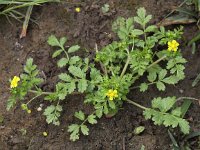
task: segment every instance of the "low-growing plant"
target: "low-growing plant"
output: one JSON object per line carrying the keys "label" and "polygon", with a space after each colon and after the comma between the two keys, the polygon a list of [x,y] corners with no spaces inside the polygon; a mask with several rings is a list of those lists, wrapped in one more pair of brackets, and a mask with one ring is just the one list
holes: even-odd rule
{"label": "low-growing plant", "polygon": [[[95,109],[91,114],[87,115],[81,110],[77,111],[74,116],[79,120],[80,123],[72,124],[67,128],[70,133],[70,139],[74,141],[78,140],[81,132],[84,136],[89,134],[88,124],[96,124],[98,119],[104,115],[109,116],[115,115],[123,105],[124,101],[141,108],[146,119],[151,119],[155,125],[162,125],[174,128],[179,126],[184,135],[189,133],[189,124],[186,120],[182,118],[182,111],[181,106],[176,105],[177,100],[176,97],[169,97],[163,98],[159,97],[152,100],[152,106],[148,108],[128,99],[127,95],[131,88],[139,88],[140,92],[145,92],[150,86],[155,85],[159,91],[165,91],[167,85],[173,85],[177,83],[185,77],[184,70],[186,61],[182,56],[178,41],[181,37],[183,31],[182,27],[172,30],[174,31],[167,30],[163,27],[158,28],[154,25],[148,24],[152,17],[151,15],[147,15],[144,8],[137,9],[137,16],[126,19],[122,17],[118,18],[113,24],[112,29],[118,35],[119,39],[104,47],[100,51],[96,50],[95,62],[87,58],[81,58],[74,53],[81,48],[77,45],[72,46],[67,49],[64,46],[67,40],[65,37],[58,39],[52,35],[48,38],[48,44],[59,49],[52,54],[52,58],[59,58],[57,64],[59,68],[67,68],[66,72],[58,75],[59,81],[55,86],[54,92],[46,92],[39,86],[43,82],[39,75],[39,71],[33,63],[33,59],[29,58],[24,67],[24,72],[19,77],[15,77],[11,82],[11,96],[8,101],[7,108],[8,110],[14,106],[19,99],[22,104],[22,109],[30,113],[29,105],[31,101],[43,95],[45,100],[50,102],[50,106],[47,106],[43,113],[46,117],[47,124],[52,123],[56,125],[60,124],[59,118],[63,109],[60,102],[66,100],[66,96],[71,94],[84,93],[85,97],[84,103],[92,105]],[[25,97],[29,92],[36,95],[25,104]],[[135,84],[137,80],[141,82],[139,86]],[[139,80],[142,76],[143,80]]]}

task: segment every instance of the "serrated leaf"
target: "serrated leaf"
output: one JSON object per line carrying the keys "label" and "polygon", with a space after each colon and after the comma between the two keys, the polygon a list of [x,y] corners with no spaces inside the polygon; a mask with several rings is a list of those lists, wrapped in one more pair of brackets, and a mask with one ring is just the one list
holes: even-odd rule
{"label": "serrated leaf", "polygon": [[184,119],[179,119],[179,124],[181,131],[185,134],[189,134],[190,129],[189,122],[188,122]]}
{"label": "serrated leaf", "polygon": [[71,132],[72,132],[78,128],[79,128],[79,125],[77,124],[70,124],[72,125],[68,126],[68,130],[66,131]]}
{"label": "serrated leaf", "polygon": [[73,91],[77,88],[76,87],[75,81],[72,80],[71,82],[67,84],[68,93],[71,94],[73,92],[75,92]]}
{"label": "serrated leaf", "polygon": [[66,82],[69,82],[73,79],[70,77],[71,76],[65,73],[60,73],[62,74],[58,75],[59,79]]}
{"label": "serrated leaf", "polygon": [[163,119],[164,119],[161,113],[157,112],[158,113],[154,113],[152,117],[152,121],[153,120],[155,125],[161,125],[163,123]]}
{"label": "serrated leaf", "polygon": [[66,44],[67,38],[66,37],[62,37],[61,39],[60,37],[60,45],[63,46],[64,46],[65,42]]}
{"label": "serrated leaf", "polygon": [[73,45],[75,46],[71,46],[68,50],[68,53],[72,53],[77,51],[81,48],[80,47],[79,45]]}
{"label": "serrated leaf", "polygon": [[81,131],[83,134],[84,135],[89,135],[89,128],[85,125],[81,125]]}
{"label": "serrated leaf", "polygon": [[85,114],[81,111],[77,112],[75,112],[75,117],[81,120],[81,121],[85,120]]}
{"label": "serrated leaf", "polygon": [[177,118],[170,114],[167,114],[163,116],[163,121],[164,119],[163,125],[165,125],[165,127],[173,126],[171,127],[174,128],[178,126],[178,122]]}
{"label": "serrated leaf", "polygon": [[85,75],[84,71],[79,68],[80,67],[70,66],[68,69],[70,73],[76,77],[83,78],[85,78],[86,75]]}
{"label": "serrated leaf", "polygon": [[52,105],[50,106],[48,106],[45,110],[43,114],[46,116],[46,120],[48,124],[53,123],[55,125],[60,125],[60,123],[58,119],[60,116],[60,112],[62,111],[62,107],[59,105],[56,106]]}
{"label": "serrated leaf", "polygon": [[70,140],[75,141],[79,139],[79,134],[80,126],[76,124],[73,124],[68,127],[68,132],[71,132],[70,136]]}
{"label": "serrated leaf", "polygon": [[145,32],[153,32],[158,28],[154,25],[152,25],[148,26],[145,30]]}
{"label": "serrated leaf", "polygon": [[137,10],[137,14],[140,18],[144,19],[146,15],[146,11],[144,7],[142,7]]}
{"label": "serrated leaf", "polygon": [[167,74],[167,70],[163,69],[159,72],[159,80],[165,79],[164,78]]}
{"label": "serrated leaf", "polygon": [[16,103],[16,99],[13,97],[9,97],[8,102],[7,100],[6,110],[9,111]]}
{"label": "serrated leaf", "polygon": [[80,57],[78,56],[74,56],[70,58],[69,63],[70,65],[74,65],[75,64],[79,61],[80,61]]}
{"label": "serrated leaf", "polygon": [[144,83],[143,82],[140,86],[140,92],[143,92],[147,90],[148,88],[148,84]]}
{"label": "serrated leaf", "polygon": [[141,30],[139,29],[135,29],[131,31],[131,34],[134,36],[138,36],[143,34],[145,33]]}
{"label": "serrated leaf", "polygon": [[97,122],[96,118],[95,120],[96,116],[92,114],[88,116],[88,122],[91,124],[96,124]]}
{"label": "serrated leaf", "polygon": [[162,80],[164,83],[170,84],[174,84],[178,83],[179,79],[175,76],[173,75],[171,76],[170,76]]}
{"label": "serrated leaf", "polygon": [[182,113],[181,111],[181,107],[179,107],[175,108],[174,110],[172,110],[171,114],[175,116],[180,117]]}
{"label": "serrated leaf", "polygon": [[67,65],[69,60],[66,58],[61,58],[57,63],[58,67],[63,67]]}
{"label": "serrated leaf", "polygon": [[165,91],[165,86],[162,82],[158,81],[156,84],[157,87],[159,91]]}
{"label": "serrated leaf", "polygon": [[54,58],[60,55],[63,51],[64,50],[58,50],[53,53],[52,58]]}
{"label": "serrated leaf", "polygon": [[60,46],[60,44],[57,38],[53,35],[51,35],[50,37],[49,35],[48,41],[47,41],[50,46]]}
{"label": "serrated leaf", "polygon": [[87,85],[87,80],[83,79],[81,79],[80,81],[79,79],[78,86],[78,90],[80,93],[84,93],[82,92],[86,91],[88,84]]}
{"label": "serrated leaf", "polygon": [[152,110],[153,109],[147,109],[143,111],[143,114],[146,120],[151,119],[152,115],[153,115]]}
{"label": "serrated leaf", "polygon": [[95,113],[98,118],[101,118],[103,114],[103,112],[102,108],[96,109],[96,112]]}
{"label": "serrated leaf", "polygon": [[168,97],[164,98],[158,97],[159,98],[154,98],[152,101],[152,107],[154,108],[158,108],[161,112],[165,112],[164,113],[168,111],[172,108],[176,101],[176,97]]}

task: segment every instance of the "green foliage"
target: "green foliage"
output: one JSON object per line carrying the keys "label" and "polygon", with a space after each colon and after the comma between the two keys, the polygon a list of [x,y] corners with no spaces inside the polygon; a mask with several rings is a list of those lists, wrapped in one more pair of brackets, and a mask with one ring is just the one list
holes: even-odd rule
{"label": "green foliage", "polygon": [[37,88],[37,86],[41,84],[43,81],[44,80],[39,77],[39,70],[38,70],[36,65],[33,64],[33,60],[32,58],[28,58],[26,64],[24,66],[24,74],[23,72],[20,76],[20,83],[16,88],[12,88],[11,91],[11,96],[10,96],[8,101],[7,102],[7,110],[9,110],[16,104],[17,100],[23,100],[26,95],[27,94],[29,90],[35,87]]}
{"label": "green foliage", "polygon": [[55,125],[60,125],[59,119],[58,119],[60,116],[60,114],[62,110],[62,106],[61,105],[53,106],[55,105],[51,105],[49,106],[45,109],[44,114],[46,116],[46,120],[48,124],[53,123]]}
{"label": "green foliage", "polygon": [[149,108],[144,111],[144,112],[145,119],[152,119],[155,125],[163,125],[166,127],[170,127],[174,128],[178,126],[179,126],[181,130],[184,134],[188,134],[190,129],[189,123],[184,119],[182,119],[181,114],[182,116],[181,108],[179,107],[175,107],[174,105],[176,101],[176,97],[171,97],[163,98],[159,97],[152,100],[152,108]]}
{"label": "green foliage", "polygon": [[[145,8],[140,8],[137,12],[137,16],[126,19],[127,18],[120,17],[113,23],[112,28],[114,32],[118,35],[119,39],[107,45],[97,52],[94,59],[88,58],[82,58],[74,54],[81,48],[77,45],[74,45],[66,49],[67,38],[63,37],[59,39],[52,34],[48,39],[48,44],[56,48],[55,52],[53,53],[52,57],[57,59],[57,65],[63,72],[58,75],[58,79],[53,92],[44,92],[39,86],[41,79],[37,77],[39,72],[36,68],[32,59],[28,60],[24,69],[25,73],[21,77],[23,81],[20,83],[18,87],[11,90],[12,95],[8,102],[8,108],[10,108],[16,104],[15,96],[24,98],[28,92],[30,92],[37,95],[24,105],[28,110],[28,104],[33,100],[42,95],[44,95],[44,99],[50,103],[43,113],[46,117],[47,123],[52,123],[56,125],[60,125],[59,118],[62,111],[62,107],[60,102],[66,100],[66,97],[71,94],[79,94],[84,93],[84,103],[92,105],[94,107],[94,111],[89,115],[84,114],[84,112],[80,111],[76,112],[74,116],[78,119],[80,123],[70,125],[68,128],[68,132],[70,132],[70,138],[73,142],[79,139],[80,134],[87,135],[89,134],[88,124],[93,125],[97,123],[97,119],[101,118],[103,115],[112,116],[116,114],[120,109],[125,101],[128,101],[127,96],[130,90],[131,86],[139,87],[140,91],[144,92],[148,89],[150,85],[155,85],[159,91],[165,91],[168,84],[174,85],[185,77],[184,72],[186,60],[181,55],[180,49],[176,52],[166,50],[168,41],[179,39],[182,33],[182,28],[171,31],[166,31],[163,26],[159,29],[154,25],[149,25],[149,22],[152,16],[147,14]],[[145,109],[144,114],[146,119],[152,119],[155,124],[175,127],[179,126],[184,134],[189,132],[189,126],[187,121],[181,118],[182,112],[183,111],[181,107],[174,107],[175,102],[175,97],[169,97],[164,99],[159,98],[152,100],[152,108],[146,108],[135,103],[132,103],[141,108]],[[143,82],[138,85],[136,81],[141,78],[142,76]],[[159,65],[161,61],[163,65]],[[25,89],[20,87],[26,87]]]}

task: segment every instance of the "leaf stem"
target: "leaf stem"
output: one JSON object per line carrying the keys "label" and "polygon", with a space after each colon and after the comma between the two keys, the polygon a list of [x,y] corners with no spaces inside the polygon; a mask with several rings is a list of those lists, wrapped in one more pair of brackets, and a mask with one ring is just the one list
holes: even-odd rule
{"label": "leaf stem", "polygon": [[127,99],[126,100],[127,102],[140,108],[145,110],[148,109],[148,108],[141,105],[131,100]]}
{"label": "leaf stem", "polygon": [[129,54],[125,65],[120,76],[120,77],[124,77],[123,76],[125,73],[127,69],[128,65],[130,61],[130,57]]}
{"label": "leaf stem", "polygon": [[147,69],[148,69],[155,65],[156,64],[157,64],[161,61],[165,59],[167,56],[165,54],[164,56],[157,60],[147,67]]}
{"label": "leaf stem", "polygon": [[53,94],[53,92],[44,92],[32,90],[29,90],[28,92],[36,94],[47,95]]}
{"label": "leaf stem", "polygon": [[26,105],[27,105],[31,102],[38,97],[42,95],[43,94],[38,94],[40,95],[37,95],[27,102]]}

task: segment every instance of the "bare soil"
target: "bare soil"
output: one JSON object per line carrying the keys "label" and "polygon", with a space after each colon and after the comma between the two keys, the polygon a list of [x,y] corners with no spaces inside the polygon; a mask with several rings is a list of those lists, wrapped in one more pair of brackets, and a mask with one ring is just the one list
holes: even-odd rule
{"label": "bare soil", "polygon": [[[21,31],[22,23],[13,20],[11,25],[5,17],[0,16],[0,72],[0,113],[4,118],[3,123],[0,123],[0,150],[123,150],[140,150],[141,146],[145,144],[146,150],[171,150],[171,142],[166,129],[163,127],[154,126],[152,122],[144,119],[140,110],[125,103],[123,109],[114,117],[110,119],[104,118],[100,119],[97,125],[90,126],[90,136],[81,136],[79,141],[75,142],[71,142],[67,130],[67,126],[72,123],[77,121],[73,116],[74,112],[81,109],[89,113],[91,108],[83,105],[84,97],[80,95],[68,97],[63,104],[64,110],[62,114],[60,126],[48,125],[45,120],[44,116],[36,110],[40,103],[48,104],[41,98],[31,105],[32,113],[29,115],[22,111],[19,106],[11,111],[7,112],[5,108],[7,99],[9,95],[9,84],[8,79],[19,74],[22,70],[23,65],[28,57],[33,57],[34,61],[47,77],[47,81],[43,88],[49,91],[53,90],[53,86],[57,80],[56,76],[60,71],[56,66],[56,61],[51,58],[53,49],[47,45],[47,39],[52,33],[58,37],[67,36],[69,45],[78,43],[83,48],[87,49],[92,56],[94,53],[95,42],[101,48],[117,37],[111,32],[111,25],[117,16],[134,16],[138,7],[145,7],[148,13],[153,15],[154,19],[150,22],[156,24],[174,8],[182,2],[181,0],[147,0],[128,0],[124,1],[118,0],[90,0],[80,1],[74,0],[69,3],[49,4],[34,8],[32,16],[37,22],[37,25],[31,22],[28,29],[27,37],[20,39],[19,36]],[[191,48],[184,45],[185,41],[191,39],[198,30],[195,24],[185,26],[185,40],[181,43],[184,56],[188,61],[186,68],[186,79],[182,81],[176,86],[168,86],[166,92],[159,92],[153,87],[146,92],[142,94],[137,90],[132,90],[129,95],[130,98],[148,107],[153,97],[164,96],[189,96],[199,98],[200,84],[193,88],[191,85],[197,74],[200,73],[200,53],[198,45],[195,55],[192,55]],[[194,102],[186,116],[190,123],[192,130],[196,131],[200,130],[200,113],[199,104]],[[145,131],[140,135],[133,135],[134,128],[141,125],[145,126]],[[110,11],[106,15],[101,12],[101,7],[106,3],[110,4]],[[77,14],[74,10],[76,6],[81,7],[81,12]],[[49,133],[45,138],[41,133],[45,131]],[[27,130],[26,134],[22,136],[22,130]],[[198,149],[198,147],[194,144],[191,149]],[[84,49],[79,55],[85,55]]]}

